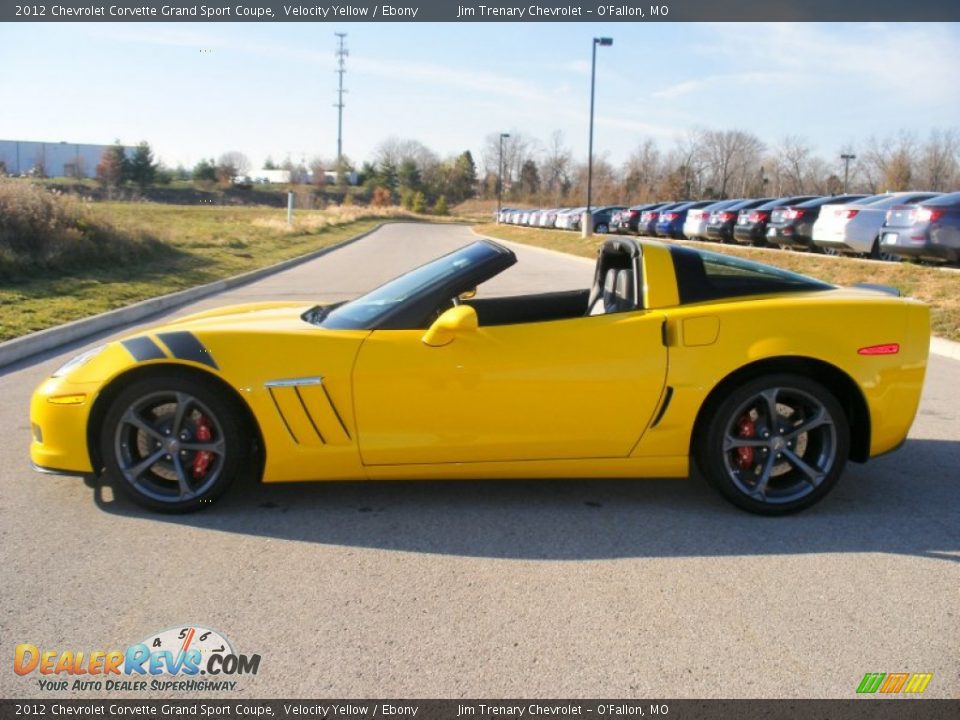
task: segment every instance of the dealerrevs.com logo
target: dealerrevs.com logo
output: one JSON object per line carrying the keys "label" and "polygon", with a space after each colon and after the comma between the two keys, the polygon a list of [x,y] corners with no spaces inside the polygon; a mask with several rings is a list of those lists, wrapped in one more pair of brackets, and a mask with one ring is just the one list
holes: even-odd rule
{"label": "dealerrevs.com logo", "polygon": [[233,677],[257,674],[261,658],[260,654],[238,654],[223,633],[198,625],[169,628],[149,636],[141,642],[130,645],[124,650],[62,650],[42,648],[29,643],[18,644],[15,649],[14,670],[20,676],[36,676],[39,689],[45,691],[90,691],[111,692],[178,691],[182,692],[235,691],[238,683]]}

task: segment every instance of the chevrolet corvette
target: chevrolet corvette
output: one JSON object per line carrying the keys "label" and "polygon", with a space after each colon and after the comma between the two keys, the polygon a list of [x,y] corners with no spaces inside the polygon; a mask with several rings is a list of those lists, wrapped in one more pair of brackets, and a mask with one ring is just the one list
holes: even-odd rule
{"label": "chevrolet corvette", "polygon": [[693,460],[704,477],[727,499],[747,511],[772,515],[797,511],[818,502],[835,486],[847,461],[863,462],[901,446],[917,412],[927,361],[930,316],[927,306],[879,286],[844,288],[746,260],[687,247],[619,238],[602,243],[590,289],[488,298],[476,289],[517,262],[512,250],[485,238],[423,265],[352,301],[324,305],[284,302],[248,304],[191,315],[84,352],[63,365],[38,387],[31,401],[31,459],[37,471],[104,476],[134,501],[160,511],[191,511],[211,504],[239,477],[249,474],[265,482],[378,479],[687,477]]}

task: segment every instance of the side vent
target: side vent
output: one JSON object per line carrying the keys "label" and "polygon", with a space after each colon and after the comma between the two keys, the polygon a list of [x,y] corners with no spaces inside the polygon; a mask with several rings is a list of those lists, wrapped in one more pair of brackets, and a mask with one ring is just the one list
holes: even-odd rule
{"label": "side vent", "polygon": [[321,377],[308,377],[269,381],[265,385],[286,428],[294,442],[302,446],[339,445],[347,445],[351,443],[351,438],[344,422],[332,402]]}

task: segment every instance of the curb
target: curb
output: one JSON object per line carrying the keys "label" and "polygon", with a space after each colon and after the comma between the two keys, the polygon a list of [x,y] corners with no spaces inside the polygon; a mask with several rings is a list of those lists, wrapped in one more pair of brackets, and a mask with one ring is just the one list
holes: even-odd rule
{"label": "curb", "polygon": [[391,222],[379,222],[369,230],[329,246],[272,265],[206,284],[169,294],[147,299],[127,306],[32,333],[0,343],[0,369],[40,353],[119,327],[133,323],[164,311],[172,309],[205,297],[252,282],[332,252],[364,238]]}
{"label": "curb", "polygon": [[[955,360],[960,360],[960,343],[931,335],[930,342],[929,353],[949,358]],[[585,258],[560,251],[550,249],[528,244],[514,240],[506,240],[499,238],[483,235],[471,228],[471,232],[476,236],[490,239],[499,242],[521,245],[526,249],[538,250],[555,255],[561,255],[565,257],[580,260],[587,262],[594,262]]]}

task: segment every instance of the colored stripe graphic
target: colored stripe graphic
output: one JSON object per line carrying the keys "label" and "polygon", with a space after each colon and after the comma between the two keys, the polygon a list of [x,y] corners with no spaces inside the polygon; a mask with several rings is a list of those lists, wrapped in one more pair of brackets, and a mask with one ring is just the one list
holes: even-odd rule
{"label": "colored stripe graphic", "polygon": [[856,693],[876,693],[885,677],[885,673],[866,673],[857,689]]}
{"label": "colored stripe graphic", "polygon": [[918,694],[923,693],[933,677],[933,673],[866,673],[857,688],[856,692],[862,694],[882,693],[887,694],[907,693]]}
{"label": "colored stripe graphic", "polygon": [[932,678],[933,674],[931,673],[914,673],[909,681],[903,691],[905,693],[923,693]]}
{"label": "colored stripe graphic", "polygon": [[886,680],[880,688],[879,692],[881,693],[890,694],[899,693],[909,677],[909,673],[892,673],[888,675]]}
{"label": "colored stripe graphic", "polygon": [[145,336],[141,336],[122,341],[121,343],[125,348],[137,362],[166,358],[165,354],[153,340]]}
{"label": "colored stripe graphic", "polygon": [[207,349],[192,333],[185,331],[159,333],[157,336],[167,347],[176,358],[204,364],[215,369],[220,369]]}

